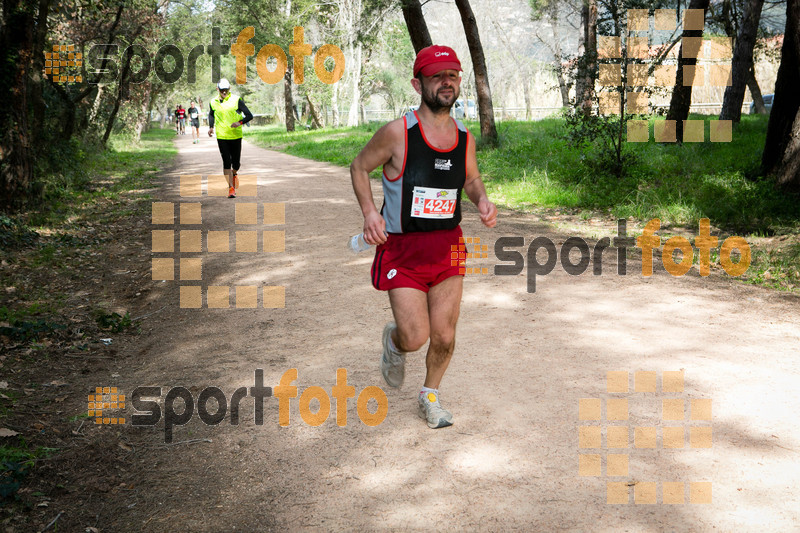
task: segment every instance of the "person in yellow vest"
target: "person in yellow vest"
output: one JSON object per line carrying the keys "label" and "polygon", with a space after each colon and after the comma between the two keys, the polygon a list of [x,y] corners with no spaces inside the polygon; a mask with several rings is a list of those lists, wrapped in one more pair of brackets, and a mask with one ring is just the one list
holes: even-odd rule
{"label": "person in yellow vest", "polygon": [[209,126],[208,135],[212,137],[216,125],[216,134],[218,145],[223,161],[223,169],[229,188],[228,198],[235,198],[235,189],[239,187],[238,172],[240,165],[241,146],[243,134],[241,126],[251,120],[253,116],[240,96],[231,94],[229,81],[223,77],[217,84],[218,96],[211,100],[208,121]]}

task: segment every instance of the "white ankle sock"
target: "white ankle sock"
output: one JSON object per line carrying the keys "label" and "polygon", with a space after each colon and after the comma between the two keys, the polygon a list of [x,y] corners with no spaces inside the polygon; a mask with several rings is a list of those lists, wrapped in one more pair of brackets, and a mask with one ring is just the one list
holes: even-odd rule
{"label": "white ankle sock", "polygon": [[421,396],[419,397],[427,397],[428,393],[433,393],[438,399],[438,389],[437,389],[430,388],[423,386],[420,391],[419,395]]}

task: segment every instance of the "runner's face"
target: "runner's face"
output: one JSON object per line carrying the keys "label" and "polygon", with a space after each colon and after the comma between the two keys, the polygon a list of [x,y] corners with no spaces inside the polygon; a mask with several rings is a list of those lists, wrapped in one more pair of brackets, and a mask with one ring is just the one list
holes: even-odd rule
{"label": "runner's face", "polygon": [[421,94],[423,102],[434,112],[445,111],[449,112],[450,108],[454,105],[460,93],[460,84],[461,78],[457,70],[443,70],[431,76],[422,76],[421,87]]}
{"label": "runner's face", "polygon": [[223,99],[224,99],[227,97],[229,93],[229,89],[219,89],[220,98]]}

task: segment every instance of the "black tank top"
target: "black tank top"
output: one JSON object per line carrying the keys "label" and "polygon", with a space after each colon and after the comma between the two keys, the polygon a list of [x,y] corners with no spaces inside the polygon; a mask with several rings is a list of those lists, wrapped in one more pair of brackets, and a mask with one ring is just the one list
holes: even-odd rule
{"label": "black tank top", "polygon": [[461,194],[466,178],[466,162],[468,135],[466,128],[460,121],[455,121],[458,135],[456,143],[449,149],[439,150],[428,143],[415,112],[405,114],[406,130],[406,143],[404,167],[399,177],[391,181],[383,174],[384,204],[381,212],[387,224],[387,233],[401,233],[455,229],[461,221]]}

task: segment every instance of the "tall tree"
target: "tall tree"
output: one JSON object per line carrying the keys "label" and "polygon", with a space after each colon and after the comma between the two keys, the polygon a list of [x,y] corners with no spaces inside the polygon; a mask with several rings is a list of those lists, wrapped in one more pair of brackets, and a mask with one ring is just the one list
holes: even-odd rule
{"label": "tall tree", "polygon": [[417,53],[424,48],[433,44],[422,12],[422,8],[419,0],[402,0],[402,11],[415,52]]}
{"label": "tall tree", "polygon": [[530,80],[532,77],[530,63],[527,56],[523,56],[517,52],[517,48],[510,41],[510,36],[506,30],[505,31],[490,13],[488,16],[496,30],[496,34],[504,46],[507,52],[511,56],[514,67],[513,74],[506,80],[515,86],[520,86],[522,87],[526,113],[526,120],[530,120],[532,102],[530,91]]}
{"label": "tall tree", "polygon": [[472,60],[478,101],[482,140],[495,146],[498,141],[488,74],[483,50],[475,17],[468,0],[456,0],[456,4],[459,10]]}
{"label": "tall tree", "polygon": [[800,192],[800,92],[798,88],[800,84],[800,0],[787,0],[786,23],[780,65],[777,76],[772,110],[770,116],[762,160],[762,169],[765,174],[774,176],[779,187],[789,191]]}
{"label": "tall tree", "polygon": [[[737,6],[737,2],[748,1],[750,0],[724,0],[719,4],[710,4],[708,15],[708,26],[714,25],[719,26],[723,29],[726,35],[734,40],[738,37],[741,19],[740,13],[742,10]],[[755,69],[751,66],[746,77],[746,84],[750,92],[756,112],[760,114],[766,114],[767,112],[763,101],[763,97],[755,75]],[[752,63],[754,64],[755,60],[755,50],[754,50]],[[759,18],[763,21],[763,17]]]}
{"label": "tall tree", "polygon": [[[688,117],[691,104],[693,79],[684,79],[684,67],[697,65],[697,51],[693,50],[694,53],[689,53],[687,49],[691,47],[699,49],[699,47],[693,47],[693,41],[686,41],[685,38],[702,37],[703,30],[688,29],[684,28],[682,34],[683,38],[679,54],[676,76],[676,81],[672,93],[667,119],[676,121],[676,137],[678,142],[683,142],[683,123]],[[688,9],[703,10],[703,22],[709,6],[709,0],[691,0]]]}
{"label": "tall tree", "polygon": [[44,51],[48,28],[48,19],[51,0],[39,0],[37,17],[32,56],[33,62],[31,74],[31,86],[30,94],[33,111],[31,127],[31,132],[34,137],[34,141],[39,142],[44,141],[43,136],[46,129],[44,124],[46,105],[43,95],[44,91],[44,81],[43,76],[45,64],[45,58]]}
{"label": "tall tree", "polygon": [[726,88],[720,118],[722,120],[731,120],[738,123],[741,117],[741,109],[746,86],[750,78],[754,77],[753,68],[753,52],[762,9],[765,0],[748,0],[744,16],[739,30],[731,63],[732,73],[732,84]]}
{"label": "tall tree", "polygon": [[[284,77],[284,107],[286,130],[289,132],[295,131],[295,104],[294,100],[292,82],[295,66],[293,61],[291,65],[287,63],[287,68]],[[292,0],[286,0],[284,6],[284,24],[290,20],[292,9]],[[293,36],[293,27],[290,33],[288,26],[283,30],[283,34],[287,35],[291,33]],[[298,65],[297,67],[302,72],[303,68]],[[281,30],[279,30],[279,37],[281,34]]]}
{"label": "tall tree", "polygon": [[[304,26],[310,19],[312,10],[307,0],[226,0],[231,21],[238,30],[252,25],[255,29],[255,34],[250,42],[267,43],[275,43],[286,52],[293,42],[295,26]],[[283,97],[285,125],[286,131],[295,131],[295,107],[293,87],[293,82],[295,75],[295,67],[291,59],[286,62],[286,70],[283,79]]]}
{"label": "tall tree", "polygon": [[378,41],[377,36],[382,29],[388,13],[397,9],[397,3],[391,0],[337,0],[333,2],[328,2],[322,12],[327,13],[329,21],[335,23],[330,32],[334,40],[344,44],[345,62],[347,66],[344,79],[333,87],[331,93],[331,104],[334,109],[333,116],[334,126],[338,121],[337,104],[340,98],[345,100],[349,88],[349,111],[347,116],[348,126],[354,126],[365,119],[364,101],[369,95],[370,62],[373,57],[372,49]]}
{"label": "tall tree", "polygon": [[598,13],[597,0],[583,0],[583,5],[581,11],[582,35],[581,39],[583,52],[578,61],[577,75],[575,80],[576,100],[584,115],[588,117],[591,113],[597,68],[597,35]]}
{"label": "tall tree", "polygon": [[4,104],[0,108],[0,208],[9,209],[19,205],[23,195],[28,192],[33,180],[33,168],[28,110],[28,82],[33,54],[35,18],[37,7],[36,3],[20,0],[3,0],[2,11],[2,26],[0,30],[0,95]]}
{"label": "tall tree", "polygon": [[345,23],[345,32],[347,36],[347,47],[351,58],[348,81],[351,88],[351,99],[349,109],[347,126],[358,126],[360,119],[360,113],[361,97],[360,86],[362,75],[362,66],[363,44],[359,36],[359,27],[358,23],[362,8],[362,0],[340,0],[340,8],[341,16]]}
{"label": "tall tree", "polygon": [[569,92],[573,81],[567,81],[563,64],[564,56],[562,45],[561,24],[566,23],[575,30],[579,28],[571,21],[580,11],[579,7],[572,1],[542,0],[528,0],[532,13],[531,17],[533,21],[538,21],[546,17],[548,23],[550,27],[550,35],[546,36],[540,35],[537,30],[535,34],[538,40],[548,48],[553,55],[552,68],[558,82],[563,107],[568,107],[570,103]]}

